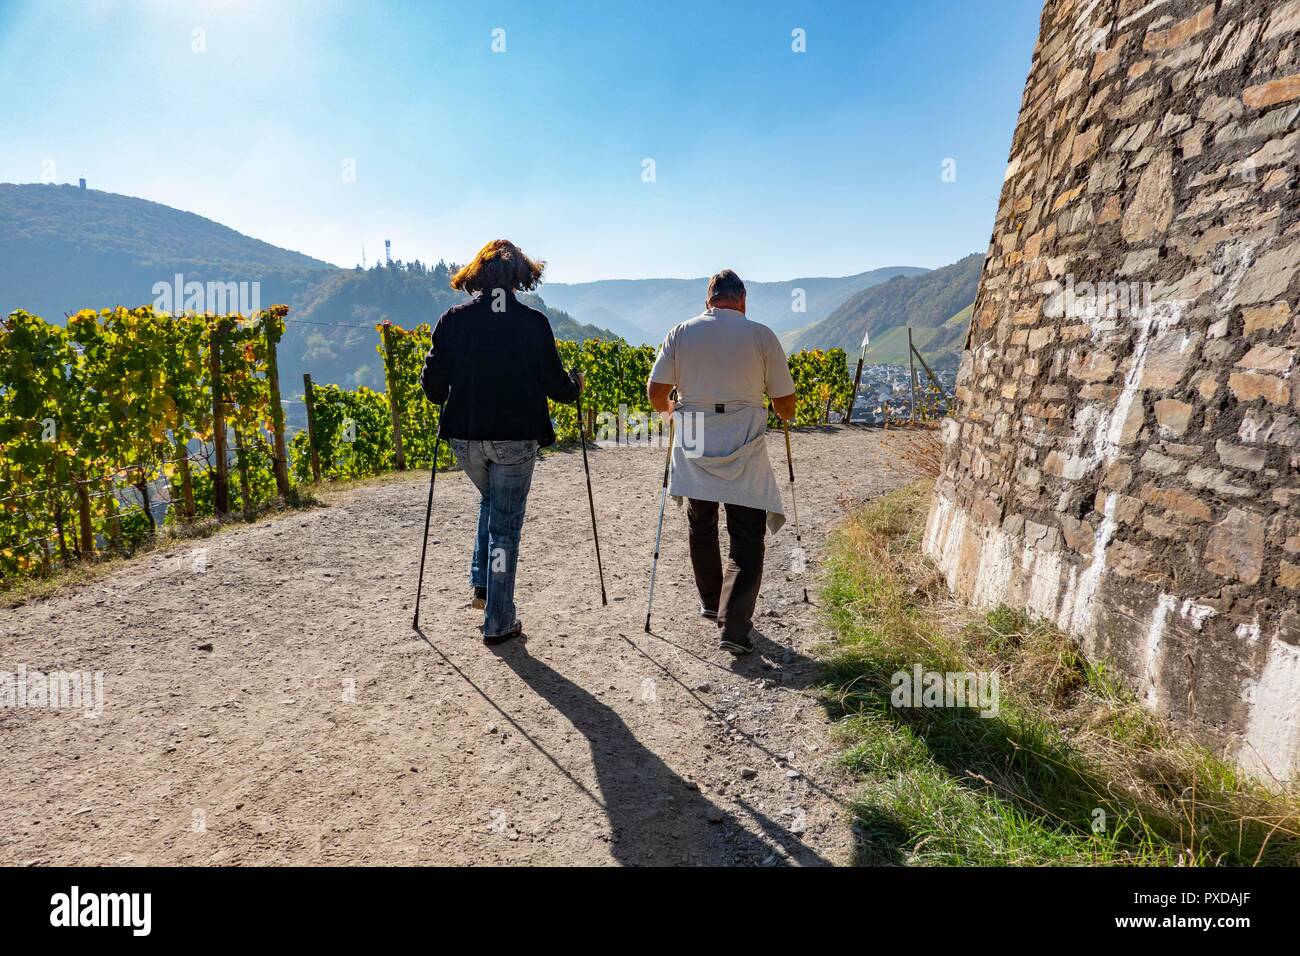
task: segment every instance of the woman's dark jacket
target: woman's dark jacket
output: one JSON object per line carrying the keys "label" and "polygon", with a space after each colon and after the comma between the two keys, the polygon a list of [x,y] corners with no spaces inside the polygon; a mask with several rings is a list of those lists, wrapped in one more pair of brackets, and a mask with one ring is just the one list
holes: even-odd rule
{"label": "woman's dark jacket", "polygon": [[579,387],[564,370],[547,317],[508,293],[497,299],[502,311],[492,311],[493,295],[487,292],[446,311],[436,324],[420,381],[428,400],[444,405],[439,433],[441,437],[469,440],[535,440],[543,447],[556,442],[546,399],[564,403],[576,402]]}

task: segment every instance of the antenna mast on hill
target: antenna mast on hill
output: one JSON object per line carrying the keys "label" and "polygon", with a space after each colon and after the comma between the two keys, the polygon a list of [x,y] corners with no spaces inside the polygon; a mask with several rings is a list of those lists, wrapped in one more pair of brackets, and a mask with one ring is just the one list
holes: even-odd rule
{"label": "antenna mast on hill", "polygon": [[363,240],[361,244],[362,258],[362,264],[363,270],[368,268],[366,260],[366,257],[364,241]]}
{"label": "antenna mast on hill", "polygon": [[385,251],[386,267],[392,267],[391,250],[391,240],[385,239]]}

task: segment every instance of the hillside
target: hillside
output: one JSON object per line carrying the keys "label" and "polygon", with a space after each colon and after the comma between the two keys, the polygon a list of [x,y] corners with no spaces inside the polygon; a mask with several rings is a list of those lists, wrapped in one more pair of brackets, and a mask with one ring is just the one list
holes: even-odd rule
{"label": "hillside", "polygon": [[[944,366],[957,362],[964,343],[969,321],[973,308],[973,302],[938,326],[929,328],[914,325],[912,331],[914,343],[930,363]],[[889,327],[879,338],[873,337],[866,354],[866,363],[871,364],[906,364],[908,360],[906,324]]]}
{"label": "hillside", "polygon": [[[383,388],[383,371],[374,327],[385,319],[406,328],[435,321],[443,312],[465,299],[448,285],[454,267],[441,262],[430,268],[417,261],[362,269],[332,271],[314,286],[290,315],[281,349],[283,370],[294,381],[300,381],[302,372],[311,372],[315,381]],[[609,330],[581,324],[560,310],[551,307],[536,295],[523,295],[520,299],[548,314],[556,338],[575,340],[589,338],[617,339]]]}
{"label": "hillside", "polygon": [[[543,292],[550,303],[572,314],[577,320],[608,327],[630,341],[657,344],[672,326],[703,311],[708,278],[688,279],[616,279],[574,284],[547,283]],[[747,282],[749,315],[779,332],[819,323],[851,295],[899,276],[914,276],[928,272],[924,268],[900,266],[877,269],[842,278],[808,277],[776,282]],[[793,291],[803,289],[805,311],[793,311]]]}
{"label": "hillside", "polygon": [[923,354],[938,361],[953,360],[960,351],[977,289],[983,258],[980,254],[972,254],[951,265],[918,276],[899,277],[856,293],[825,319],[791,337],[790,346],[793,350],[839,347],[854,355],[858,352],[864,330],[872,336],[867,358],[869,363],[894,363],[907,361],[907,327],[912,325],[914,341]]}
{"label": "hillside", "polygon": [[610,341],[622,338],[612,330],[587,323],[579,322],[566,312],[544,301],[541,296],[534,294],[523,294],[518,297],[532,307],[540,310],[548,316],[553,334],[558,339],[573,341],[581,341],[592,338]]}
{"label": "hillside", "polygon": [[[302,372],[310,372],[317,382],[383,387],[374,325],[386,319],[405,327],[432,321],[463,298],[447,285],[454,267],[441,262],[431,268],[416,262],[347,270],[243,235],[209,219],[146,200],[71,186],[0,184],[0,316],[19,308],[57,322],[67,312],[118,305],[138,306],[155,300],[154,285],[182,273],[187,281],[260,282],[260,304],[287,303],[293,310],[280,350],[281,371],[286,383],[300,383]],[[581,323],[533,295],[528,302],[547,313],[557,338],[615,338],[609,330]]]}
{"label": "hillside", "polygon": [[[21,308],[53,320],[78,309],[153,302],[155,285],[182,273],[187,281],[259,282],[262,306],[284,301],[293,309],[281,350],[281,371],[287,382],[299,382],[304,371],[320,382],[381,387],[383,379],[373,326],[386,319],[405,327],[432,321],[462,298],[447,285],[455,265],[412,262],[348,270],[254,239],[205,218],[142,199],[70,186],[0,184],[0,315]],[[941,353],[960,348],[965,320],[954,314],[972,302],[980,261],[974,256],[934,273],[915,267],[889,267],[840,278],[811,277],[749,284],[749,314],[775,328],[793,348],[839,344],[855,352],[864,326],[872,329],[871,361],[900,361],[906,358],[905,324],[911,320],[917,340],[927,351]],[[558,339],[624,338],[633,343],[657,343],[670,327],[702,310],[707,278],[687,279],[606,280],[577,284],[549,283],[527,301],[546,312]],[[805,310],[793,312],[794,290],[802,290]]]}
{"label": "hillside", "polygon": [[201,216],[142,199],[67,185],[28,185],[0,184],[0,315],[19,308],[52,318],[83,308],[142,304],[152,301],[155,282],[170,282],[178,271],[192,281],[261,281],[263,303],[293,300],[322,275],[336,270],[332,265],[243,235]]}

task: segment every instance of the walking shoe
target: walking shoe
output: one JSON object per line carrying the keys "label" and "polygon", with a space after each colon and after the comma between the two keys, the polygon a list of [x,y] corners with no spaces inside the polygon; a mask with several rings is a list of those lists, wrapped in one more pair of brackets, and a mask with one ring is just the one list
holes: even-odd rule
{"label": "walking shoe", "polygon": [[471,605],[472,609],[484,609],[486,605],[486,588],[474,587]]}
{"label": "walking shoe", "polygon": [[522,624],[519,620],[516,620],[512,628],[503,634],[495,635],[484,635],[483,641],[485,645],[492,646],[497,646],[522,635],[523,631]]}
{"label": "walking shoe", "polygon": [[718,611],[715,609],[711,609],[701,606],[699,612],[700,617],[711,620],[716,621],[718,617]]}
{"label": "walking shoe", "polygon": [[728,651],[737,657],[742,656],[752,653],[754,649],[752,638],[753,630],[742,638],[732,638],[724,637],[720,640],[719,649]]}

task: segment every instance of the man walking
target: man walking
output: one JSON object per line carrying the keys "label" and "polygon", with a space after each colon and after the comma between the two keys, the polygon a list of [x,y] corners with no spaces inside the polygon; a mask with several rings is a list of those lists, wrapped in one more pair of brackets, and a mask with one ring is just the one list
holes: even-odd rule
{"label": "man walking", "polygon": [[[771,397],[773,410],[785,421],[794,419],[795,389],[784,351],[772,329],[746,318],[746,287],[729,268],[713,276],[708,283],[705,312],[674,327],[667,335],[648,379],[647,394],[653,409],[675,414],[683,434],[695,428],[694,440],[677,443],[672,452],[671,495],[688,499],[690,553],[703,617],[715,620],[722,633],[719,647],[739,656],[753,651],[752,618],[762,578],[765,529],[775,533],[785,522],[779,489],[767,454],[765,393]],[[730,552],[724,572],[718,536],[719,503],[726,507]],[[678,392],[675,406],[670,396],[674,386]]]}

